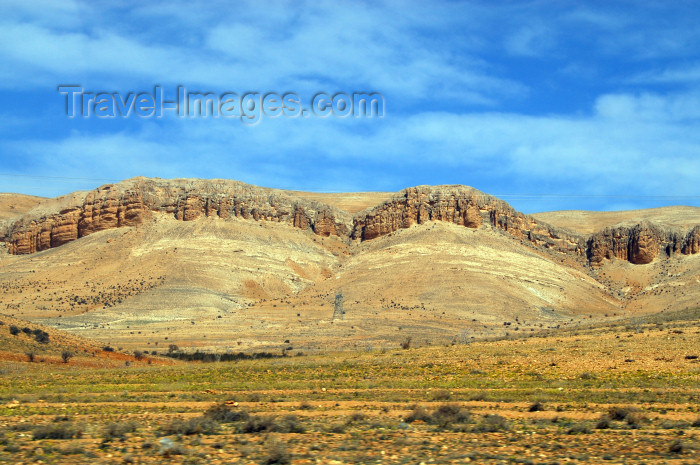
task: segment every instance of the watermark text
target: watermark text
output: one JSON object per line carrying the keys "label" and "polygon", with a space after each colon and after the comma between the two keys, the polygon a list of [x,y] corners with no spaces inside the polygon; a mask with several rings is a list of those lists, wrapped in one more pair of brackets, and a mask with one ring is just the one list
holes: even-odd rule
{"label": "watermark text", "polygon": [[183,86],[178,86],[168,99],[161,86],[155,85],[152,91],[123,93],[102,91],[94,92],[85,90],[79,85],[59,85],[57,91],[65,97],[65,113],[70,118],[127,118],[131,117],[146,118],[159,118],[169,115],[185,118],[235,118],[246,124],[257,124],[262,118],[297,117],[383,118],[385,113],[385,101],[383,95],[377,92],[328,93],[318,92],[305,102],[297,93],[255,92],[235,93],[195,92],[189,91]]}

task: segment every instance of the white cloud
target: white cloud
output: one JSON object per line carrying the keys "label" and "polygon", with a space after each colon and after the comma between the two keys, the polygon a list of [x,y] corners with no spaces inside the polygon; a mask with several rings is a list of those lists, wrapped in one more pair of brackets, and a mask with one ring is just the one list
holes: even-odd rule
{"label": "white cloud", "polygon": [[38,8],[13,0],[0,6],[0,92],[13,106],[22,101],[13,91],[60,100],[55,85],[74,82],[94,90],[147,91],[156,83],[168,88],[180,83],[192,91],[294,91],[306,98],[319,91],[380,91],[387,97],[387,115],[383,120],[361,121],[327,119],[265,120],[252,128],[230,120],[190,120],[75,122],[82,131],[58,136],[66,121],[56,122],[56,115],[20,115],[34,123],[4,130],[0,148],[1,162],[23,158],[17,169],[36,173],[121,179],[132,175],[230,177],[258,184],[302,188],[333,186],[339,190],[396,189],[418,183],[462,182],[496,192],[575,192],[599,194],[625,192],[693,193],[700,170],[699,92],[659,92],[678,84],[694,86],[699,78],[697,16],[692,8],[638,7],[621,14],[617,6],[565,6],[544,2],[332,2],[211,2],[204,6],[183,1],[158,3],[130,0],[121,4],[46,1]]}
{"label": "white cloud", "polygon": [[13,143],[13,151],[20,151],[29,159],[40,160],[46,171],[121,178],[139,175],[167,177],[227,177],[268,186],[346,190],[400,189],[423,179],[433,181],[456,176],[461,183],[482,187],[486,182],[499,182],[500,194],[557,192],[568,194],[614,195],[690,195],[697,192],[697,180],[700,176],[700,132],[696,120],[687,118],[686,110],[694,107],[687,95],[648,95],[641,96],[615,95],[600,96],[591,115],[577,118],[557,116],[540,117],[505,113],[454,114],[438,112],[363,121],[324,119],[264,120],[252,128],[232,120],[182,120],[145,124],[142,131],[101,136],[79,133],[58,141]]}
{"label": "white cloud", "polygon": [[680,120],[695,120],[700,119],[700,92],[683,93],[669,96],[647,93],[637,95],[627,94],[610,94],[599,97],[595,104],[596,113],[601,117],[612,120],[643,120],[662,123],[669,120],[673,121]]}
{"label": "white cloud", "polygon": [[[175,35],[175,40],[155,40],[148,34],[140,34],[136,23],[122,30],[109,22],[109,15],[116,16],[117,12],[94,16],[98,21],[68,30],[54,29],[40,21],[32,22],[4,20],[0,37],[0,58],[15,69],[2,86],[36,85],[36,74],[42,75],[44,85],[56,85],[58,80],[69,79],[111,84],[117,82],[123,86],[143,81],[179,83],[240,90],[294,90],[298,92],[325,90],[372,90],[409,98],[423,98],[429,93],[463,103],[492,104],[500,98],[510,98],[526,89],[522,84],[490,74],[483,60],[465,53],[455,54],[450,48],[423,38],[414,32],[414,18],[406,17],[399,11],[381,5],[349,4],[330,5],[312,3],[306,10],[285,4],[275,15],[268,9],[251,8],[237,15],[238,10],[224,9],[220,17],[199,18],[203,25],[188,24],[183,31],[164,31],[165,36]],[[172,16],[177,10],[180,21],[192,7],[177,4],[164,7],[163,16]],[[150,26],[156,13],[152,9],[140,10]],[[427,35],[441,32],[427,30]]]}

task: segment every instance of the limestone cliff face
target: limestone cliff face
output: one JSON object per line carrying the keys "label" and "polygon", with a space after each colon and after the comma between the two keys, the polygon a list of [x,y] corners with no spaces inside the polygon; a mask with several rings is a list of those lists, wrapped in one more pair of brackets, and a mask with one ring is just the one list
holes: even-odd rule
{"label": "limestone cliff face", "polygon": [[230,218],[236,217],[248,220],[280,222],[322,236],[335,236],[362,241],[371,240],[410,226],[431,221],[444,221],[470,228],[491,227],[539,247],[587,260],[591,266],[599,266],[609,259],[625,260],[635,264],[648,264],[659,256],[700,253],[700,225],[687,232],[665,229],[649,223],[606,228],[589,237],[554,227],[518,212],[505,202],[467,186],[421,186],[405,189],[386,202],[358,213],[352,219],[348,213],[325,204],[299,197],[283,191],[262,188],[230,180],[167,180],[135,178],[116,184],[103,186],[87,193],[77,193],[41,206],[0,230],[0,239],[8,243],[10,254],[28,254],[58,246],[101,230],[138,225],[155,213],[166,213],[181,221],[192,221],[204,217]]}
{"label": "limestone cliff face", "polygon": [[700,226],[696,226],[686,234],[678,231],[669,230],[646,222],[631,226],[623,226],[606,228],[592,235],[588,241],[588,253],[589,261],[592,266],[598,266],[603,264],[604,260],[614,258],[628,261],[635,264],[646,264],[651,262],[658,256],[670,256],[680,253],[688,255],[700,252]]}
{"label": "limestone cliff face", "polygon": [[471,228],[478,228],[484,223],[506,232],[517,238],[529,241],[536,245],[580,256],[585,255],[585,241],[583,237],[565,232],[548,225],[516,211],[506,203],[498,199],[466,186],[420,186],[403,190],[391,199],[376,207],[358,214],[354,217],[353,239],[369,240],[415,224],[421,224],[430,221],[445,221]]}
{"label": "limestone cliff face", "polygon": [[684,240],[682,249],[682,253],[688,255],[693,254],[700,253],[700,226],[696,226],[688,232]]}
{"label": "limestone cliff face", "polygon": [[350,216],[322,203],[291,196],[279,191],[257,187],[234,181],[176,180],[165,181],[152,179],[136,178],[117,184],[103,186],[87,193],[81,201],[76,201],[53,212],[45,210],[31,212],[9,226],[6,235],[10,254],[27,254],[55,247],[102,230],[140,224],[154,212],[170,213],[178,220],[191,221],[201,217],[217,217],[221,218],[238,217],[251,220],[284,222],[298,228],[311,231],[319,235],[347,236],[349,232]]}
{"label": "limestone cliff face", "polygon": [[353,239],[368,240],[405,228],[430,221],[445,221],[473,228],[486,224],[503,231],[519,239],[528,241],[538,246],[577,257],[586,256],[591,266],[600,266],[607,260],[615,258],[637,264],[649,264],[659,255],[670,256],[677,253],[688,254],[700,253],[700,225],[687,232],[669,230],[644,222],[636,225],[607,228],[588,237],[551,226],[516,211],[505,202],[466,186],[421,186],[404,190],[383,204],[360,213],[354,217]]}

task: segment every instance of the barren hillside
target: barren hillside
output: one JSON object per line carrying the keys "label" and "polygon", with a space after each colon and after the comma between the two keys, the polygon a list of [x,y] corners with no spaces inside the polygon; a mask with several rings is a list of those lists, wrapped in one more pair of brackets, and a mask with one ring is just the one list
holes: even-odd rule
{"label": "barren hillside", "polygon": [[354,214],[365,209],[373,207],[390,198],[395,193],[387,192],[367,192],[345,193],[322,193],[308,192],[290,191],[295,195],[313,200],[333,206],[349,213]]}
{"label": "barren hillside", "polygon": [[627,226],[636,224],[642,221],[664,225],[669,227],[688,228],[700,224],[700,207],[674,206],[640,210],[615,211],[605,212],[574,210],[546,212],[532,214],[532,216],[540,220],[559,227],[569,229],[584,234],[591,234],[604,228],[619,225]]}
{"label": "barren hillside", "polygon": [[[700,229],[684,208],[664,210],[664,215],[640,214],[641,224],[628,212],[626,224],[587,234],[561,222],[566,229],[546,223],[541,215],[522,215],[503,201],[465,186],[420,186],[392,194],[309,194],[262,188],[225,180],[166,180],[139,178],[47,201],[5,225],[0,259],[1,312],[48,324],[113,345],[150,350],[171,345],[237,350],[267,346],[307,348],[380,345],[409,337],[423,345],[516,333],[532,333],[545,328],[576,325],[593,320],[615,319],[700,305]],[[344,315],[334,315],[335,294],[342,294]]]}
{"label": "barren hillside", "polygon": [[20,194],[0,193],[0,220],[4,220],[22,215],[30,210],[46,199],[42,197],[38,197]]}

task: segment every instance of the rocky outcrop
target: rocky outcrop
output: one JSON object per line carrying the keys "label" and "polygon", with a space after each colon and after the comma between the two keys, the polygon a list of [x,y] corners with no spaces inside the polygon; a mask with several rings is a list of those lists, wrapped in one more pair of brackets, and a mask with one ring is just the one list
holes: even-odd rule
{"label": "rocky outcrop", "polygon": [[258,221],[271,221],[288,223],[292,226],[324,236],[349,236],[350,215],[315,201],[295,197],[276,190],[261,188],[234,181],[166,180],[137,178],[117,184],[103,186],[87,193],[81,201],[76,201],[53,212],[47,210],[45,205],[41,211],[31,212],[9,226],[5,234],[10,254],[28,254],[58,246],[101,230],[138,225],[155,212],[171,213],[176,220],[191,221],[203,217],[216,217],[224,219],[236,217]]}
{"label": "rocky outcrop", "polygon": [[609,227],[592,235],[588,240],[587,251],[589,261],[592,266],[601,266],[605,260],[616,259],[625,260],[635,264],[646,264],[651,262],[659,255],[671,256],[680,253],[688,255],[700,252],[700,226],[696,226],[687,233],[666,229],[647,222],[643,222],[636,225],[628,226]]}
{"label": "rocky outcrop", "polygon": [[696,226],[689,231],[684,239],[684,241],[682,249],[682,253],[687,255],[700,253],[700,226]]}
{"label": "rocky outcrop", "polygon": [[477,228],[484,224],[488,224],[519,239],[525,240],[542,247],[580,256],[585,255],[585,239],[578,235],[560,230],[516,211],[505,202],[472,188],[464,186],[420,186],[403,190],[391,199],[378,206],[358,214],[354,219],[353,239],[368,240],[405,228],[430,221],[444,221],[471,228]]}
{"label": "rocky outcrop", "polygon": [[364,214],[360,214],[354,218],[353,239],[369,240],[416,224],[422,224],[428,221],[445,221],[473,228],[479,227],[483,221],[476,198],[477,191],[469,188],[462,191],[456,190],[450,192],[428,187],[413,187],[405,190],[395,197]]}
{"label": "rocky outcrop", "polygon": [[5,228],[0,234],[9,245],[10,254],[28,254],[58,246],[101,230],[138,225],[155,213],[169,214],[179,221],[192,221],[204,217],[229,218],[236,217],[248,220],[280,222],[322,236],[335,236],[363,241],[371,240],[414,225],[434,221],[448,222],[469,228],[478,228],[485,225],[541,248],[584,259],[592,266],[598,266],[611,259],[625,260],[635,264],[646,264],[663,255],[700,253],[700,225],[687,232],[665,229],[650,223],[606,228],[588,237],[555,227],[518,212],[505,202],[467,186],[421,186],[405,189],[384,203],[356,214],[353,218],[347,213],[323,203],[298,197],[287,192],[253,186],[236,181],[220,180],[167,180],[135,178],[116,184],[106,185],[85,194],[77,193],[51,203],[44,203]]}
{"label": "rocky outcrop", "polygon": [[402,191],[391,199],[378,206],[360,213],[354,219],[353,239],[370,240],[398,230],[429,221],[445,221],[476,229],[484,224],[506,232],[519,239],[547,249],[577,257],[586,256],[591,266],[601,266],[605,260],[618,259],[637,264],[651,263],[658,255],[689,254],[700,253],[700,225],[687,232],[668,230],[646,222],[631,226],[610,227],[587,237],[543,223],[530,216],[518,212],[501,200],[465,186],[419,186]]}

